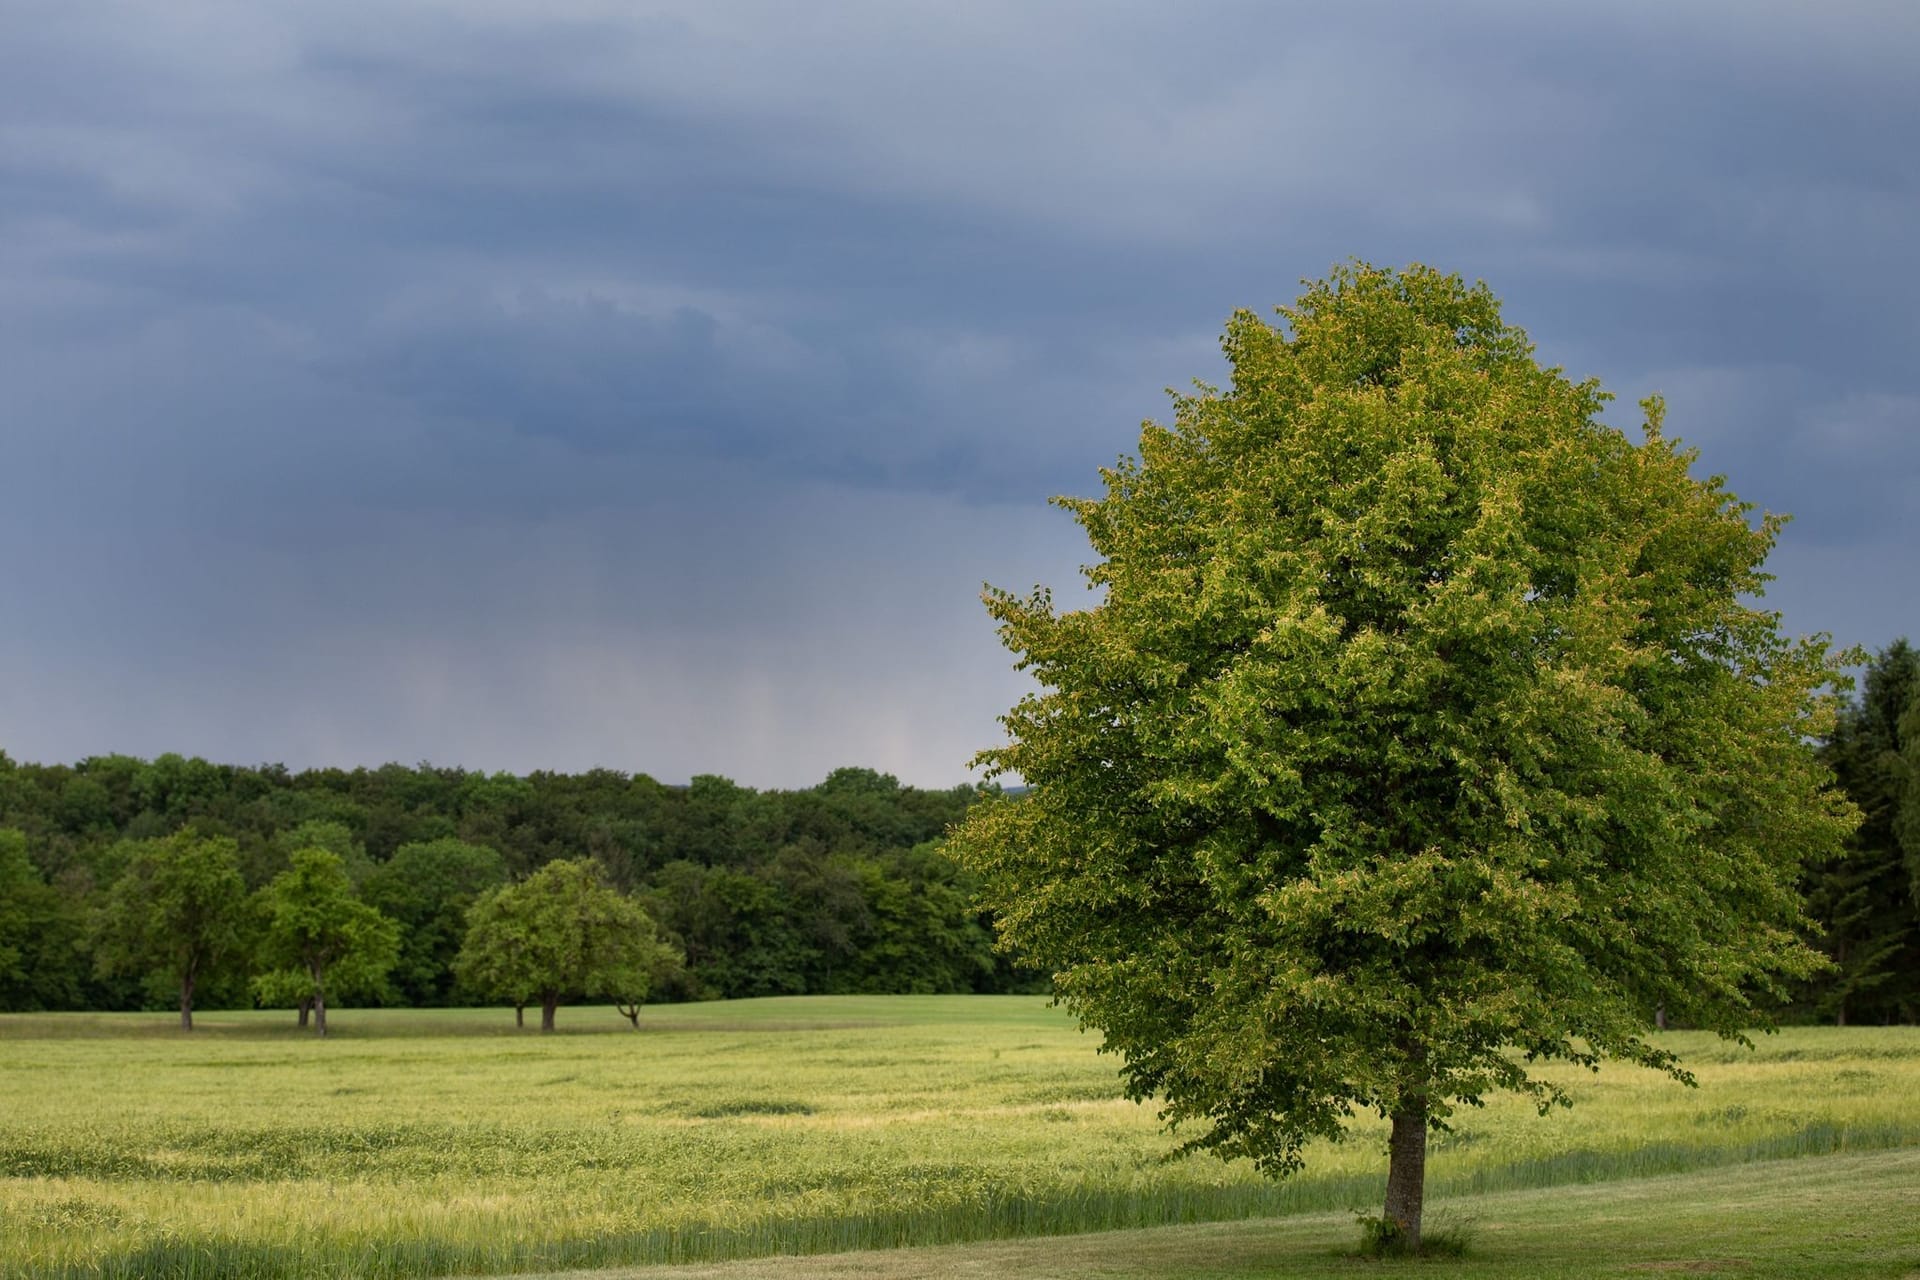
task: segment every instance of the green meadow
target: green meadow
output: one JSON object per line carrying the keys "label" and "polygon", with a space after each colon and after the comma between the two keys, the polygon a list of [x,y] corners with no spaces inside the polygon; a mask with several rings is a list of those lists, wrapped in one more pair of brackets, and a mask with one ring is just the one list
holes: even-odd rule
{"label": "green meadow", "polygon": [[[208,1013],[184,1036],[162,1015],[0,1015],[0,1274],[10,1277],[359,1276],[472,1275],[758,1258],[1276,1217],[1352,1235],[1349,1211],[1378,1212],[1385,1126],[1360,1117],[1348,1142],[1316,1151],[1305,1173],[1280,1185],[1206,1157],[1175,1159],[1152,1110],[1121,1098],[1113,1060],[1040,997],[794,997],[647,1009],[637,1034],[607,1007],[563,1008],[557,1035],[515,1030],[506,1011],[338,1011],[326,1042],[299,1035],[287,1013]],[[1427,1186],[1434,1219],[1514,1192],[1720,1170],[1712,1185],[1736,1187],[1786,1158],[1879,1153],[1909,1192],[1920,1168],[1898,1150],[1920,1144],[1920,1028],[1816,1029],[1765,1036],[1752,1051],[1693,1033],[1669,1033],[1700,1077],[1697,1090],[1633,1068],[1559,1072],[1579,1101],[1544,1118],[1513,1098],[1464,1115],[1433,1153]]]}
{"label": "green meadow", "polygon": [[1463,1231],[1470,1245],[1464,1257],[1385,1265],[1356,1259],[1351,1215],[1311,1213],[1201,1225],[893,1250],[555,1274],[538,1280],[927,1280],[932,1277],[1050,1280],[1097,1276],[1105,1280],[1340,1280],[1408,1272],[1443,1280],[1623,1280],[1663,1276],[1718,1276],[1736,1280],[1909,1280],[1920,1275],[1920,1148],[1786,1160],[1658,1177],[1488,1194],[1450,1203],[1442,1228]]}

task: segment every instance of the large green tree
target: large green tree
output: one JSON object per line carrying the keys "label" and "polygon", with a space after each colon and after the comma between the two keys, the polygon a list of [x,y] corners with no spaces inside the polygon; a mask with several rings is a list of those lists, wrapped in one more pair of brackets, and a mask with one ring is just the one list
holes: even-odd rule
{"label": "large green tree", "polygon": [[181,1029],[191,1031],[194,993],[205,980],[244,962],[247,945],[245,887],[240,871],[236,841],[226,837],[204,837],[189,827],[167,838],[145,841],[132,847],[126,867],[109,889],[93,924],[95,965],[103,975],[126,974],[177,989]]}
{"label": "large green tree", "polygon": [[399,926],[359,898],[341,855],[317,846],[293,851],[287,868],[262,890],[259,901],[265,930],[257,957],[265,971],[256,978],[256,988],[268,1002],[300,1004],[304,1026],[310,1008],[315,1035],[325,1037],[328,1027],[328,997],[348,992],[365,994],[378,990],[399,953]]}
{"label": "large green tree", "polygon": [[986,594],[1003,639],[1041,686],[1004,717],[1009,741],[980,760],[1031,785],[1028,796],[974,808],[951,846],[983,879],[1006,943],[1055,971],[1059,997],[1119,1055],[1131,1094],[1156,1097],[1189,1146],[1287,1174],[1313,1138],[1341,1138],[1356,1111],[1391,1121],[1384,1227],[1405,1247],[1419,1248],[1427,1132],[1496,1089],[1519,1090],[1545,1108],[1566,1098],[1535,1061],[1621,1059],[1689,1077],[1649,1028],[1657,1007],[1732,1037],[1766,1019],[1766,1002],[1818,965],[1795,888],[1803,862],[1837,848],[1856,819],[1808,747],[1831,723],[1836,660],[1822,640],[1789,643],[1753,600],[1782,520],[1743,505],[1661,429],[1661,404],[1649,400],[1640,443],[1601,422],[1604,393],[1543,366],[1488,290],[1419,266],[1396,272],[1355,263],[1312,285],[1275,325],[1237,313],[1223,339],[1232,382],[1176,398],[1173,425],[1145,425],[1138,454],[1103,472],[1103,497],[1060,500],[1085,529],[1097,558],[1086,572],[1098,600],[1062,611],[1047,592]]}
{"label": "large green tree", "polygon": [[552,861],[524,881],[484,892],[469,912],[469,929],[455,968],[464,982],[482,992],[511,1000],[519,1008],[536,999],[542,1008],[542,1031],[553,1031],[557,1007],[563,1000],[602,995],[637,1010],[662,964],[663,954],[654,924],[639,904],[605,884],[597,867],[589,859]]}

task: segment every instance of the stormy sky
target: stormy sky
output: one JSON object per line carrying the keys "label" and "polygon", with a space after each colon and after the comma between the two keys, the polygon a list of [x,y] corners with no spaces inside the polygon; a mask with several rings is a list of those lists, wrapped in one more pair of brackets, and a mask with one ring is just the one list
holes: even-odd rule
{"label": "stormy sky", "polygon": [[1488,281],[1548,359],[1633,401],[1664,391],[1672,428],[1745,498],[1795,517],[1772,564],[1786,627],[1877,647],[1920,627],[1920,5],[1854,2],[1243,4],[416,2],[81,4],[0,0],[0,746],[19,760],[176,750],[226,761],[624,770],[800,787],[847,763],[951,786],[1023,687],[976,599],[981,583],[1073,589],[1086,544],[1048,495],[1086,492],[1176,386],[1220,374],[1216,335],[1234,307],[1272,308],[1344,258],[1429,263]]}

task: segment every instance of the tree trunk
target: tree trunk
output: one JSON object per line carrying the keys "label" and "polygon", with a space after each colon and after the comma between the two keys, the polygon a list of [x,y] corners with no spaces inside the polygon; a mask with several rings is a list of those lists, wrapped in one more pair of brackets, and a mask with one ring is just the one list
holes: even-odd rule
{"label": "tree trunk", "polygon": [[1424,1179],[1427,1139],[1427,1110],[1424,1096],[1414,1095],[1403,1099],[1402,1108],[1393,1115],[1390,1145],[1390,1161],[1384,1215],[1397,1229],[1404,1248],[1409,1252],[1418,1252],[1421,1244]]}
{"label": "tree trunk", "polygon": [[515,1007],[516,1023],[516,1028],[524,1028],[524,1013],[525,1007],[524,1003],[516,1003]]}
{"label": "tree trunk", "polygon": [[324,989],[324,965],[317,961],[310,961],[308,966],[310,979],[313,984],[314,1032],[317,1036],[323,1038],[327,1035],[327,1027],[326,1023],[327,1011]]}
{"label": "tree trunk", "polygon": [[629,1020],[634,1031],[639,1031],[638,1018],[641,1006],[637,1003],[630,1005],[615,1005],[618,1012]]}
{"label": "tree trunk", "polygon": [[550,993],[543,996],[542,1001],[542,1018],[541,1029],[543,1033],[555,1030],[555,1014],[559,1000],[558,995]]}
{"label": "tree trunk", "polygon": [[312,1006],[312,996],[304,996],[298,1001],[297,1008],[298,1015],[297,1024],[299,1029],[304,1030],[308,1029],[310,1021],[310,1014]]}
{"label": "tree trunk", "polygon": [[1667,1029],[1667,1019],[1666,1012],[1663,1005],[1656,1007],[1654,1021],[1656,1029],[1663,1031]]}
{"label": "tree trunk", "polygon": [[193,1030],[192,1010],[194,983],[193,977],[190,973],[182,977],[179,1002],[180,1030],[189,1031]]}

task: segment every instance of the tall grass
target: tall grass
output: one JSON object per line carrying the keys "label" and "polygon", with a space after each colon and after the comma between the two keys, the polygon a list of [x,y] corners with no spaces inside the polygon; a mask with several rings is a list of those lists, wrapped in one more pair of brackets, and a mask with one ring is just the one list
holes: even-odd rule
{"label": "tall grass", "polygon": [[[1121,1100],[1112,1062],[1040,1000],[958,997],[777,1000],[652,1011],[637,1036],[603,1010],[574,1010],[574,1035],[505,1034],[510,1014],[344,1014],[328,1043],[297,1040],[263,1014],[213,1017],[209,1035],[148,1034],[150,1019],[0,1019],[0,1274],[31,1278],[476,1274],[872,1248],[1374,1207],[1382,1186],[1384,1128],[1357,1121],[1352,1141],[1315,1151],[1306,1171],[1281,1185],[1202,1157],[1172,1161],[1151,1110]],[[1674,1034],[1702,1080],[1697,1091],[1627,1068],[1563,1075],[1579,1105],[1545,1119],[1509,1100],[1469,1114],[1432,1152],[1431,1197],[1621,1178],[1802,1155],[1920,1144],[1920,1031],[1803,1029],[1767,1038],[1754,1053]]]}

